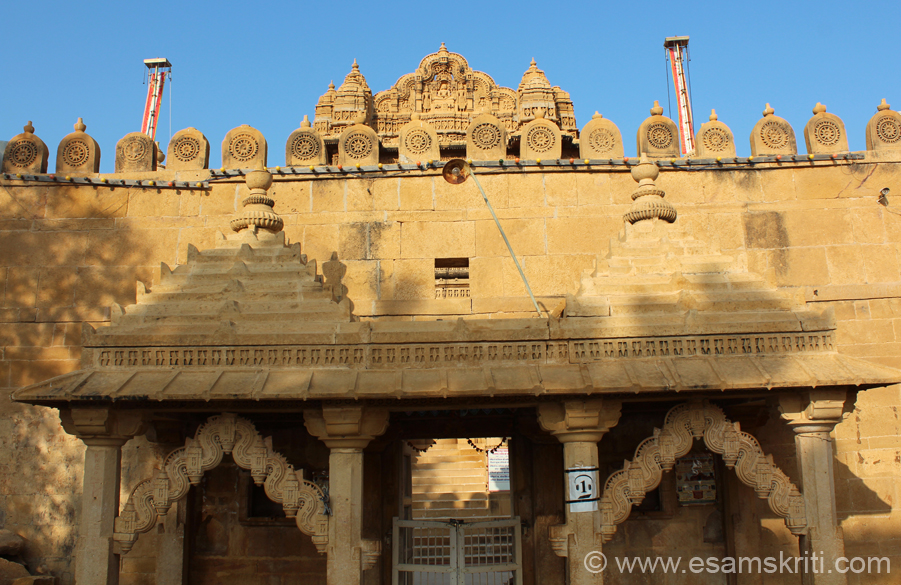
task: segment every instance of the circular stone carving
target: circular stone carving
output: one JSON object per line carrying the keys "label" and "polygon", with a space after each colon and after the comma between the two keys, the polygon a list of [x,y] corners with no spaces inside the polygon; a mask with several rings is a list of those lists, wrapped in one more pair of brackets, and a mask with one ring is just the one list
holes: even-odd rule
{"label": "circular stone carving", "polygon": [[542,126],[537,126],[530,129],[527,134],[527,143],[530,149],[536,152],[545,152],[549,150],[554,146],[556,139],[554,134],[549,128]]}
{"label": "circular stone carving", "polygon": [[65,165],[72,167],[77,167],[87,163],[89,156],[89,149],[85,141],[79,140],[70,140],[63,150],[63,161]]}
{"label": "circular stone carving", "polygon": [[307,133],[301,133],[296,136],[292,142],[291,147],[291,152],[296,159],[303,160],[307,160],[312,159],[318,156],[320,152],[320,145],[315,136]]}
{"label": "circular stone carving", "polygon": [[420,128],[415,128],[406,133],[404,144],[405,148],[410,152],[416,154],[421,154],[426,152],[431,146],[431,137],[428,132]]}
{"label": "circular stone carving", "polygon": [[818,142],[823,145],[830,146],[837,144],[839,142],[841,135],[840,127],[834,122],[830,120],[822,120],[814,126],[814,134]]}
{"label": "circular stone carving", "polygon": [[259,148],[257,140],[251,134],[238,134],[232,138],[229,144],[229,151],[233,158],[241,162],[246,162],[250,160],[256,155]]}
{"label": "circular stone carving", "polygon": [[179,161],[186,162],[192,161],[199,156],[201,147],[199,140],[189,136],[184,136],[178,139],[177,139],[173,147],[173,154]]}
{"label": "circular stone carving", "polygon": [[26,140],[20,140],[14,144],[10,150],[10,156],[9,160],[12,165],[19,167],[27,167],[33,164],[37,158],[38,154],[38,148],[33,142]]}
{"label": "circular stone carving", "polygon": [[660,149],[664,149],[670,147],[673,142],[672,132],[668,126],[662,123],[655,123],[650,126],[647,131],[647,139],[651,146]]}
{"label": "circular stone carving", "polygon": [[703,134],[702,140],[706,149],[714,152],[727,150],[730,142],[730,137],[728,133],[720,128],[711,128]]}
{"label": "circular stone carving", "polygon": [[901,125],[891,116],[884,117],[876,123],[876,129],[877,137],[882,141],[888,143],[894,143],[901,140]]}
{"label": "circular stone carving", "polygon": [[500,132],[496,126],[490,123],[483,123],[475,127],[472,133],[472,140],[475,146],[481,149],[490,149],[499,145],[500,141]]}
{"label": "circular stone carving", "polygon": [[122,148],[124,157],[128,162],[138,162],[142,160],[145,155],[146,150],[144,142],[137,138],[133,138],[126,141]]}
{"label": "circular stone carving", "polygon": [[766,146],[773,149],[779,149],[786,148],[789,143],[789,136],[781,123],[773,121],[764,124],[761,128],[760,133],[761,139]]}
{"label": "circular stone carving", "polygon": [[345,141],[345,151],[348,156],[355,159],[362,159],[368,156],[372,153],[373,147],[370,137],[360,132],[349,135]]}
{"label": "circular stone carving", "polygon": [[613,149],[615,145],[616,140],[613,134],[607,130],[602,128],[598,128],[591,132],[588,138],[589,145],[596,153],[603,153]]}

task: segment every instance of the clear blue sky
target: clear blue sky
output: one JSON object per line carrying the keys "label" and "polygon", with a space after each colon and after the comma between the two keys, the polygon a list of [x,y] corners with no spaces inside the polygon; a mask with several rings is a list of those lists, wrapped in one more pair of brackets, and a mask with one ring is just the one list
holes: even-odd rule
{"label": "clear blue sky", "polygon": [[794,126],[800,151],[804,153],[803,128],[818,100],[845,121],[851,150],[865,149],[864,128],[882,97],[901,110],[901,75],[896,38],[901,9],[899,0],[840,2],[832,0],[813,2],[433,2],[175,2],[61,2],[55,0],[38,3],[6,2],[0,24],[6,60],[0,95],[0,140],[9,140],[30,119],[50,150],[52,169],[57,146],[80,115],[102,150],[101,171],[112,172],[116,142],[125,134],[139,130],[147,86],[142,84],[145,58],[166,56],[173,64],[173,82],[165,94],[157,138],[165,148],[171,132],[193,125],[211,141],[211,166],[220,165],[222,139],[230,128],[246,123],[261,130],[269,143],[269,165],[284,164],[284,142],[307,113],[312,121],[315,103],[332,79],[339,85],[356,57],[374,93],[388,88],[402,75],[414,70],[423,56],[437,50],[441,42],[467,58],[471,66],[492,76],[498,84],[515,89],[533,56],[552,83],[571,93],[580,128],[596,110],[619,125],[629,155],[634,155],[634,134],[656,98],[667,108],[667,82],[662,44],[665,36],[690,35],[692,95],[697,125],[706,120],[712,107],[735,134],[740,156],[749,154],[748,135],[767,102]]}

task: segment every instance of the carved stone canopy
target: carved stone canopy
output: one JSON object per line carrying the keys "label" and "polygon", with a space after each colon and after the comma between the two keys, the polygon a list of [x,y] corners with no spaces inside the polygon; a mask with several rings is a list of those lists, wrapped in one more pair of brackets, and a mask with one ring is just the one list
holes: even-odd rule
{"label": "carved stone canopy", "polygon": [[524,75],[518,91],[497,85],[489,75],[472,69],[462,55],[448,51],[443,43],[438,51],[425,57],[414,72],[402,76],[392,87],[373,96],[357,64],[339,89],[335,90],[334,85],[321,97],[316,108],[315,129],[326,138],[336,139],[350,124],[358,121],[374,127],[383,146],[397,147],[400,129],[411,120],[414,113],[419,113],[422,121],[434,127],[442,145],[464,145],[469,122],[479,114],[491,114],[500,120],[508,133],[516,132],[539,112],[564,132],[573,136],[578,136],[571,98],[568,93],[549,83],[543,72],[533,63]]}

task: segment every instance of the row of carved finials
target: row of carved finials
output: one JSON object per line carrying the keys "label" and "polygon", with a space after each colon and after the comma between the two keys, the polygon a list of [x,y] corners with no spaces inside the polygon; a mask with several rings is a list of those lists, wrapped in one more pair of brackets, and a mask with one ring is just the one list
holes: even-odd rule
{"label": "row of carved finials", "polygon": [[[164,159],[168,170],[201,170],[209,167],[210,144],[206,137],[193,127],[176,132],[170,141],[166,158],[148,135],[137,132],[126,135],[116,145],[116,172],[154,172]],[[465,133],[466,157],[475,160],[505,160],[516,135],[508,133],[503,122],[491,114],[481,114],[473,118]],[[681,158],[680,134],[677,126],[656,102],[650,115],[640,126],[637,135],[637,151],[653,159]],[[442,160],[441,147],[450,146],[449,137],[422,119],[414,118],[401,128],[398,144],[397,161],[411,163]],[[751,156],[776,156],[798,154],[794,129],[768,105],[750,135]],[[222,143],[222,167],[227,169],[267,166],[267,143],[261,132],[246,124],[228,131]],[[29,121],[23,132],[10,140],[3,155],[2,172],[16,174],[47,172],[49,152]],[[842,120],[818,103],[804,129],[804,137],[809,155],[849,152],[847,134]],[[354,124],[341,134],[337,143],[337,163],[343,167],[379,165],[383,149],[378,133],[366,124]],[[564,136],[556,123],[539,117],[526,124],[518,134],[519,156],[525,160],[553,160],[562,158]],[[84,132],[85,126],[80,117],[74,132],[62,139],[57,150],[56,172],[99,172],[100,148],[94,139]],[[625,156],[622,135],[614,123],[597,114],[581,130],[578,145],[580,159],[616,159]],[[286,166],[319,166],[331,163],[325,140],[306,120],[286,140]],[[734,135],[712,112],[710,120],[702,125],[695,137],[695,149],[689,156],[697,158],[727,158],[736,156]],[[901,149],[901,113],[892,111],[884,99],[866,127],[866,146],[868,150]]]}

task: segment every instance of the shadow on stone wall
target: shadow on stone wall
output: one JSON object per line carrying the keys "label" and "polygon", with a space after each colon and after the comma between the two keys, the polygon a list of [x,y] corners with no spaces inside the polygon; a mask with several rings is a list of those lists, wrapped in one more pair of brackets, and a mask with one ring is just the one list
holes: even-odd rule
{"label": "shadow on stone wall", "polygon": [[72,583],[73,557],[82,484],[84,446],[63,432],[56,410],[13,403],[9,394],[18,388],[80,368],[81,323],[86,321],[96,325],[108,321],[110,303],[134,303],[136,279],[152,284],[153,239],[133,231],[125,220],[130,194],[128,189],[61,186],[26,186],[4,182],[0,186],[0,278],[3,284],[0,300],[0,399],[4,404],[0,425],[0,524],[28,540],[23,555],[31,572],[53,573],[63,585]]}

